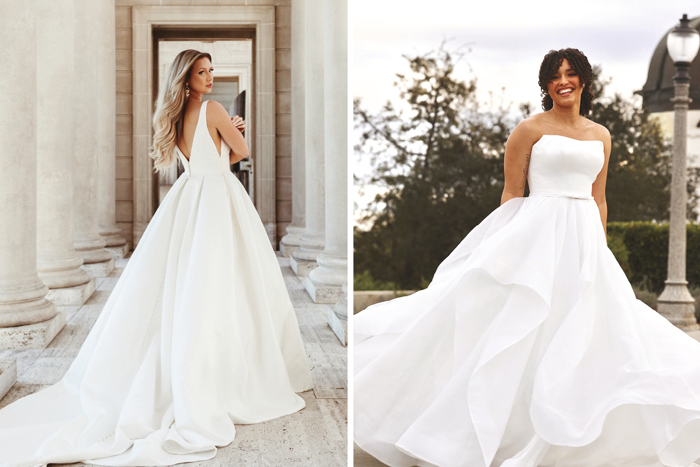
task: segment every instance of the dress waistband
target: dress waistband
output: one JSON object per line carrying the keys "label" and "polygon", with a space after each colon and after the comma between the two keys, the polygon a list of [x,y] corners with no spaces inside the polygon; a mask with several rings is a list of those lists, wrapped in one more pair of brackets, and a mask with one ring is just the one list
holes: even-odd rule
{"label": "dress waistband", "polygon": [[529,197],[543,196],[554,197],[565,197],[577,199],[594,200],[593,196],[589,195],[570,193],[557,193],[539,192],[534,193],[529,193]]}

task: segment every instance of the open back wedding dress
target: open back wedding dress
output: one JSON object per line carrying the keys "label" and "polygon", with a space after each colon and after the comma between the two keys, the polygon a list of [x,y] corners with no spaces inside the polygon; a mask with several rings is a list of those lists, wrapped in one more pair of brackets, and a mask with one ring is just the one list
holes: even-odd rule
{"label": "open back wedding dress", "polygon": [[0,466],[37,466],[86,460],[99,465],[163,465],[214,458],[217,447],[233,442],[236,425],[261,422],[299,411],[306,403],[295,393],[311,389],[311,379],[297,320],[275,255],[259,217],[243,186],[228,168],[229,149],[223,140],[218,152],[206,126],[206,100],[201,106],[189,160],[177,152],[185,168],[154,215],[80,351],[60,383],[14,402],[0,411]]}
{"label": "open back wedding dress", "polygon": [[532,147],[528,178],[531,195],[507,200],[474,229],[439,266],[429,287],[412,295],[372,306],[354,317],[354,438],[360,447],[390,466],[493,467],[686,467],[700,458],[700,344],[636,298],[634,291],[607,244],[598,208],[591,195],[593,182],[605,163],[602,141],[583,141],[557,135],[545,135]]}

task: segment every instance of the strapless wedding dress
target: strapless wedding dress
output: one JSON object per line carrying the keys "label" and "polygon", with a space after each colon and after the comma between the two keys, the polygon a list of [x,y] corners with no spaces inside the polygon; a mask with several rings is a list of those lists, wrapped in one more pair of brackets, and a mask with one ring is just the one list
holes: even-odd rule
{"label": "strapless wedding dress", "polygon": [[304,409],[305,401],[295,393],[311,389],[311,378],[297,320],[274,252],[258,215],[242,185],[228,168],[229,147],[222,141],[220,154],[208,132],[205,101],[201,107],[189,161],[179,152],[185,170],[172,187],[154,215],[80,351],[60,383],[23,398],[0,410],[0,466],[43,466],[49,463],[69,463],[86,460],[93,464],[119,466],[163,466],[215,457],[216,447],[231,444],[236,432],[234,425],[262,422]]}
{"label": "strapless wedding dress", "polygon": [[686,467],[700,458],[700,344],[639,300],[607,244],[597,206],[591,195],[592,184],[605,162],[602,141],[582,141],[556,135],[545,135],[532,147],[528,178],[531,194],[505,202],[473,229],[439,267],[429,287],[412,295],[372,306],[354,317],[354,439],[361,448],[390,466],[493,467]]}

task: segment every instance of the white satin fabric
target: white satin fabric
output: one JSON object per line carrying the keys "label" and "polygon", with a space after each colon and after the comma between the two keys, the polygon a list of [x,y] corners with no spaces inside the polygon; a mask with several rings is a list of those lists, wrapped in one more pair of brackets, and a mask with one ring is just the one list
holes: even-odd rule
{"label": "white satin fabric", "polygon": [[165,465],[214,458],[217,447],[231,444],[236,432],[235,425],[261,422],[296,412],[306,405],[296,393],[312,388],[311,379],[297,320],[276,259],[262,223],[244,188],[228,168],[228,147],[224,141],[219,154],[206,126],[206,102],[202,103],[189,161],[179,153],[185,168],[154,215],[82,348],[61,382],[23,398],[0,410],[0,466],[39,466],[88,460],[93,464],[119,466]]}
{"label": "white satin fabric", "polygon": [[493,467],[686,467],[700,458],[700,344],[639,300],[607,244],[597,206],[591,195],[591,187],[605,160],[601,141],[581,141],[556,135],[546,135],[532,147],[528,179],[532,195],[507,201],[473,229],[440,266],[427,290],[369,307],[354,318],[354,439],[361,448],[390,466]]}

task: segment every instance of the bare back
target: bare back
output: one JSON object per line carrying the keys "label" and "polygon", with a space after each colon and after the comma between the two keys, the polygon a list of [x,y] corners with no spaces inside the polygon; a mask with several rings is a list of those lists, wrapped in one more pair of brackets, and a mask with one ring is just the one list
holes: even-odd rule
{"label": "bare back", "polygon": [[[190,158],[192,145],[196,128],[198,124],[198,119],[203,102],[191,101],[186,104],[182,133],[178,138],[177,145],[185,157],[189,160]],[[211,122],[211,110],[209,105],[205,110],[207,112],[206,116],[207,128],[219,154],[221,151],[221,136],[216,127]]]}

